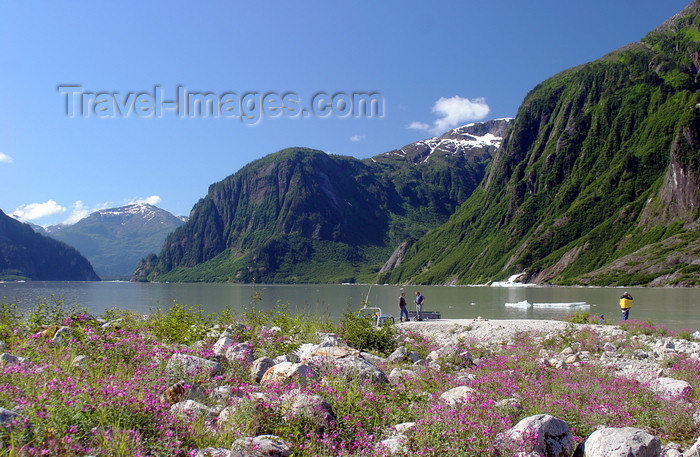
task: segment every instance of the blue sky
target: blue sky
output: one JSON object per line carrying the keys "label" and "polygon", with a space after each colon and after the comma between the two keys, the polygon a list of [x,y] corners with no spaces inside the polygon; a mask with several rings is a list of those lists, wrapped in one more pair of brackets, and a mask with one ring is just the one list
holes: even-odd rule
{"label": "blue sky", "polygon": [[[219,181],[254,160],[288,146],[303,146],[360,158],[376,155],[470,121],[514,116],[525,95],[538,83],[564,69],[596,59],[628,43],[640,40],[645,34],[687,5],[690,0],[590,0],[584,3],[558,0],[407,1],[257,2],[220,1],[20,2],[0,0],[0,201],[0,210],[41,225],[73,221],[95,210],[146,200],[178,215],[186,215],[212,182]],[[211,93],[220,109],[219,116],[180,115],[172,108],[156,114],[156,89],[165,101],[175,101],[179,91]],[[357,92],[381,94],[382,116],[343,115],[343,100]],[[246,93],[245,103],[267,96],[265,111],[256,111],[258,105],[239,106]],[[333,113],[315,94],[337,95]],[[262,113],[254,126],[240,119],[242,113]],[[118,102],[130,111],[119,114]],[[281,105],[284,93],[292,103]]]}

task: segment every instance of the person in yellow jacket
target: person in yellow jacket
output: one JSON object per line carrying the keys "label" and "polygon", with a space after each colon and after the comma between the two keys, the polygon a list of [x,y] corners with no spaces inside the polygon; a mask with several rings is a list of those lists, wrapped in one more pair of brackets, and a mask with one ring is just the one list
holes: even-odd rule
{"label": "person in yellow jacket", "polygon": [[619,302],[622,313],[622,321],[626,321],[629,317],[630,307],[631,309],[631,303],[633,300],[633,298],[626,290],[621,297]]}

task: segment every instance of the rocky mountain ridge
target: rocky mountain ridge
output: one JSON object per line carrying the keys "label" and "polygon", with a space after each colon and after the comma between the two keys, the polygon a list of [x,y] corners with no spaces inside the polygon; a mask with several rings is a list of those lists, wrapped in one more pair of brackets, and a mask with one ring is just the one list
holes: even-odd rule
{"label": "rocky mountain ridge", "polygon": [[145,255],[160,248],[166,236],[184,223],[181,219],[164,210],[145,203],[134,203],[122,207],[97,210],[71,226],[63,226],[47,235],[73,246],[89,259],[96,271],[101,277],[120,278],[129,278],[137,264]]}
{"label": "rocky mountain ridge", "polygon": [[289,148],[267,156],[248,165],[222,181],[211,185],[207,196],[199,201],[192,210],[190,220],[167,239],[160,255],[145,258],[136,275],[137,279],[162,280],[298,282],[353,282],[360,276],[370,281],[396,247],[392,244],[419,237],[448,218],[482,179],[491,154],[499,140],[496,134],[505,130],[508,120],[491,121],[488,126],[475,124],[451,131],[442,137],[417,143],[364,160],[332,155],[305,148]]}

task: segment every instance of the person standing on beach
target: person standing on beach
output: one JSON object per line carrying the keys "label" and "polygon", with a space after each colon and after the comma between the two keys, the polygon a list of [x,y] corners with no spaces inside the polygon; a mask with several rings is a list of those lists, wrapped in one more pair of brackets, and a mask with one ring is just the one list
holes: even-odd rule
{"label": "person standing on beach", "polygon": [[405,294],[403,291],[400,295],[399,301],[400,315],[400,322],[404,322],[404,314],[405,316],[405,321],[409,321],[409,316],[406,305]]}
{"label": "person standing on beach", "polygon": [[422,321],[422,311],[424,300],[425,299],[423,295],[422,296],[418,290],[416,293],[416,315],[417,321]]}
{"label": "person standing on beach", "polygon": [[621,297],[619,302],[622,313],[622,321],[626,321],[629,317],[630,307],[631,309],[631,303],[633,300],[633,298],[626,290]]}

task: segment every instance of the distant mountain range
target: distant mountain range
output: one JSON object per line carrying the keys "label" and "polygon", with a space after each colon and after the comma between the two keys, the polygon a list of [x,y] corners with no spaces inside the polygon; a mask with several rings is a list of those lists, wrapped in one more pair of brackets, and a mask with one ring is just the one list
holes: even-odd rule
{"label": "distant mountain range", "polygon": [[183,219],[153,205],[139,203],[117,208],[99,210],[82,219],[73,225],[49,227],[48,236],[66,243],[78,249],[90,262],[99,276],[104,279],[115,278],[129,278],[140,260],[150,253],[160,249],[164,240],[168,234],[184,223]]}
{"label": "distant mountain range", "polygon": [[159,255],[146,258],[136,273],[136,278],[161,281],[330,282],[372,281],[398,245],[423,236],[429,230],[445,222],[459,205],[463,203],[482,179],[487,165],[510,121],[503,119],[461,127],[435,138],[411,144],[366,160],[330,155],[320,151],[302,148],[290,148],[267,156],[248,165],[222,181],[210,186],[208,194],[196,204],[187,223],[168,236]]}
{"label": "distant mountain range", "polygon": [[88,260],[84,257],[73,247],[35,232],[28,224],[24,224],[8,216],[0,210],[0,280],[38,280],[47,281],[58,280],[91,281],[99,279]]}

